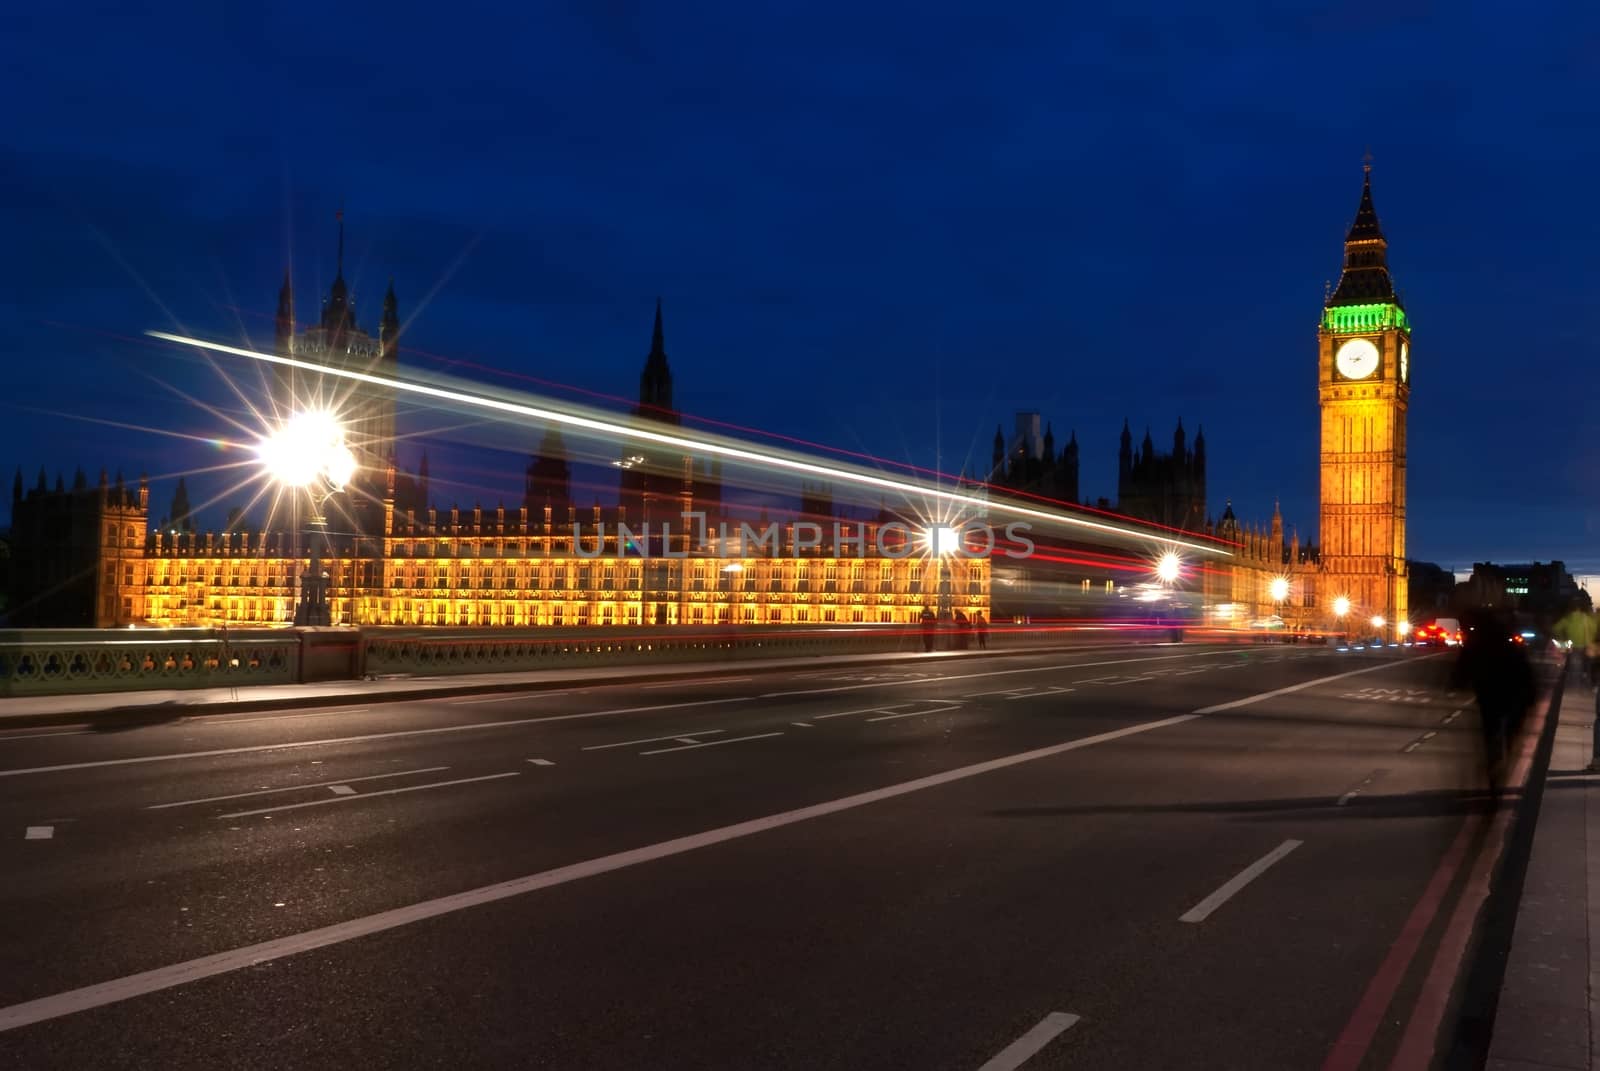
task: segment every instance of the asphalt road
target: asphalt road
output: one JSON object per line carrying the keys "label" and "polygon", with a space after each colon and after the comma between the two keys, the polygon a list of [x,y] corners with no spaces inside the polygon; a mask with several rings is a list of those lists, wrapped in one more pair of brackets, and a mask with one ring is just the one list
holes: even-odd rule
{"label": "asphalt road", "polygon": [[1342,1037],[1341,1066],[1389,1066],[1449,912],[1451,846],[1484,812],[1474,708],[1446,687],[1447,659],[1421,652],[1170,645],[746,676],[734,672],[679,682],[262,714],[212,715],[119,729],[116,723],[0,731],[0,1067],[191,1068],[513,1067],[566,1068],[1321,1068]]}

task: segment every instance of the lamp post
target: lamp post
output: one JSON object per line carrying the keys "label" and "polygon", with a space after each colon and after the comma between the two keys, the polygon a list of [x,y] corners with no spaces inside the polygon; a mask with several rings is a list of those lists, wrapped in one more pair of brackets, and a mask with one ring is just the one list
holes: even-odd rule
{"label": "lamp post", "polygon": [[1338,627],[1342,635],[1346,618],[1352,610],[1351,600],[1347,597],[1342,595],[1335,598],[1332,607]]}
{"label": "lamp post", "polygon": [[294,614],[295,625],[331,625],[326,578],[321,569],[320,552],[327,539],[327,522],[322,509],[332,495],[346,489],[358,469],[356,458],[346,442],[344,429],[333,414],[318,409],[296,414],[260,443],[257,453],[268,475],[291,495],[292,535],[291,552],[294,568],[298,568],[299,538],[298,511],[299,495],[304,493],[311,508],[310,523],[321,538],[312,540],[309,580],[302,580]]}
{"label": "lamp post", "polygon": [[1277,576],[1271,579],[1268,586],[1268,592],[1274,604],[1274,616],[1281,621],[1283,604],[1288,600],[1290,593],[1290,583],[1287,577]]}

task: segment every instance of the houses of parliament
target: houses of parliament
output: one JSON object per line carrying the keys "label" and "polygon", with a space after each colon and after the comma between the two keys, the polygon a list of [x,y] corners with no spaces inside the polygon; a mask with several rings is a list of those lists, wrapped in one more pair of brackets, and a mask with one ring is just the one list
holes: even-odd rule
{"label": "houses of parliament", "polygon": [[[726,515],[717,465],[669,451],[629,447],[616,460],[618,495],[614,506],[581,506],[572,495],[573,472],[559,431],[549,426],[526,468],[521,506],[439,510],[432,501],[426,455],[415,474],[400,472],[396,458],[396,409],[393,391],[277,364],[269,392],[280,415],[311,406],[334,406],[348,429],[358,475],[327,504],[338,531],[307,540],[303,525],[275,516],[257,528],[237,514],[224,532],[195,532],[183,483],[164,522],[152,529],[148,486],[118,477],[39,479],[26,491],[19,471],[13,487],[11,624],[19,626],[101,627],[332,624],[465,627],[741,624],[913,623],[933,606],[943,615],[1011,614],[991,601],[992,563],[986,559],[871,556],[887,514],[845,522],[860,540],[856,556],[730,557],[689,539],[693,514]],[[1232,624],[1274,615],[1293,627],[1335,628],[1337,617],[1390,626],[1405,619],[1405,433],[1410,383],[1410,325],[1387,266],[1387,245],[1373,205],[1369,167],[1346,241],[1342,274],[1319,316],[1315,370],[1320,412],[1320,545],[1303,544],[1276,511],[1264,524],[1241,521],[1228,503],[1218,518],[1209,513],[1206,438],[1198,425],[1192,439],[1179,421],[1166,450],[1146,431],[1137,445],[1126,421],[1117,450],[1117,501],[1083,502],[1079,486],[1080,446],[1074,431],[1061,447],[1038,413],[1020,414],[1012,437],[997,430],[985,485],[991,497],[1013,495],[1122,514],[1151,526],[1153,543],[1168,531],[1210,538],[1226,555],[1195,577],[1209,623]],[[385,295],[375,336],[358,327],[353,297],[343,277],[342,221],[338,269],[314,322],[300,325],[291,278],[282,283],[275,322],[275,353],[327,367],[393,377],[399,366],[401,323],[393,284]],[[632,415],[671,426],[679,424],[659,302]],[[656,529],[671,520],[681,556],[659,557],[616,545],[616,523]],[[807,512],[832,512],[827,496],[810,487],[784,534]],[[599,543],[575,535],[574,524],[606,533]],[[1148,578],[1124,572],[1105,592]],[[307,591],[316,591],[322,617],[307,614]]]}

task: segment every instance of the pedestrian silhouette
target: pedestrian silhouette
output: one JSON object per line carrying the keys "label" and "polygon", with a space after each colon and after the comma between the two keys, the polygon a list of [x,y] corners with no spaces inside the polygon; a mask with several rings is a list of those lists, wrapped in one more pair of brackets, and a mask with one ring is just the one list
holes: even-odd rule
{"label": "pedestrian silhouette", "polygon": [[924,648],[926,652],[932,652],[934,648],[935,638],[936,619],[931,609],[924,607],[921,614],[920,619]]}
{"label": "pedestrian silhouette", "polygon": [[974,614],[973,623],[976,634],[979,649],[986,649],[987,643],[988,623],[980,610]]}
{"label": "pedestrian silhouette", "polygon": [[1456,666],[1455,684],[1472,689],[1477,701],[1485,771],[1491,791],[1498,795],[1505,781],[1507,763],[1527,712],[1536,698],[1533,672],[1523,645],[1513,642],[1513,631],[1499,616],[1489,612],[1482,611],[1467,615],[1464,625],[1462,649]]}

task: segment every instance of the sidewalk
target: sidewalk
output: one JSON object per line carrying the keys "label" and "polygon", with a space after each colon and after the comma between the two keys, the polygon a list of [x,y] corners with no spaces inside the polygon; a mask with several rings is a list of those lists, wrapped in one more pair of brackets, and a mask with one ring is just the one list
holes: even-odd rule
{"label": "sidewalk", "polygon": [[1569,680],[1560,710],[1551,759],[1494,1021],[1487,1071],[1531,1071],[1593,1068],[1596,1041],[1600,1039],[1600,1010],[1592,994],[1600,979],[1600,776],[1583,773],[1590,759],[1595,697],[1588,687]]}
{"label": "sidewalk", "polygon": [[107,716],[158,716],[164,718],[193,714],[344,705],[618,684],[646,684],[683,678],[725,674],[740,677],[800,669],[868,667],[890,663],[928,663],[1029,653],[1129,646],[1124,643],[1065,643],[1058,645],[931,652],[891,652],[855,655],[816,655],[796,658],[682,662],[653,666],[606,665],[588,669],[571,667],[534,671],[334,681],[311,684],[286,684],[0,698],[0,725],[54,724],[64,719],[96,719]]}

